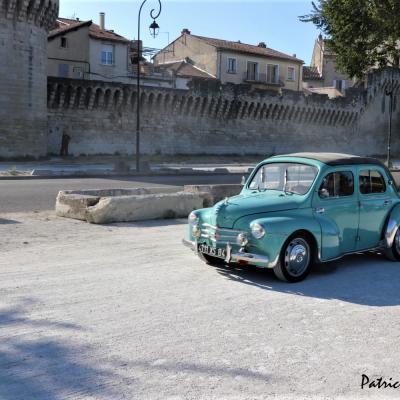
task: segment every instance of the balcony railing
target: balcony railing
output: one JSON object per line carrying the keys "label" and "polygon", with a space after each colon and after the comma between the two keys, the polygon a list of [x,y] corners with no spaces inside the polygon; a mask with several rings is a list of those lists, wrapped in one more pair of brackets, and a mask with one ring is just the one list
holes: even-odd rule
{"label": "balcony railing", "polygon": [[261,73],[256,74],[252,71],[248,71],[244,73],[243,78],[244,81],[262,83],[269,85],[274,85],[281,86],[283,85],[281,81],[277,80],[275,81],[267,80],[267,74]]}

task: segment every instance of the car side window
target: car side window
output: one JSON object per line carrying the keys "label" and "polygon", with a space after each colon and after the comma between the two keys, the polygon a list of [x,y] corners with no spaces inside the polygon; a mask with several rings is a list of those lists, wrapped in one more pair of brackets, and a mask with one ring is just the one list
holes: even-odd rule
{"label": "car side window", "polygon": [[384,179],[382,175],[379,171],[375,170],[365,170],[361,171],[360,170],[359,179],[360,193],[363,194],[386,193],[386,184]]}
{"label": "car side window", "polygon": [[352,172],[348,171],[329,173],[323,180],[321,185],[319,189],[319,197],[323,199],[342,197],[349,196],[353,195],[354,191],[354,176]]}

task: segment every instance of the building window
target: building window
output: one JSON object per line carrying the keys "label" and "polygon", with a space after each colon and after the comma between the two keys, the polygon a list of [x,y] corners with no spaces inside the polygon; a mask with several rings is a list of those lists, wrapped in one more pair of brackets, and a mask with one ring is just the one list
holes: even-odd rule
{"label": "building window", "polygon": [[60,40],[60,47],[63,48],[67,48],[68,46],[68,42],[66,37],[61,37]]}
{"label": "building window", "polygon": [[84,74],[83,69],[82,67],[73,67],[73,72],[72,74],[74,79],[82,79],[84,78]]}
{"label": "building window", "polygon": [[344,92],[347,87],[347,81],[345,80],[334,80],[333,83],[333,87],[335,87],[338,91],[343,92]]}
{"label": "building window", "polygon": [[228,58],[228,71],[226,72],[234,74],[237,72],[237,62],[235,58]]}
{"label": "building window", "polygon": [[259,77],[258,70],[258,63],[252,62],[248,62],[247,65],[247,80],[254,81],[258,81]]}
{"label": "building window", "polygon": [[290,81],[295,81],[295,68],[293,67],[288,67],[287,70],[287,80]]}
{"label": "building window", "polygon": [[104,45],[101,52],[101,64],[106,65],[113,65],[114,63],[114,47],[111,45]]}
{"label": "building window", "polygon": [[279,83],[279,65],[269,64],[267,64],[267,80],[266,78],[267,83],[270,83],[275,84]]}
{"label": "building window", "polygon": [[58,67],[58,76],[64,78],[68,78],[69,76],[69,65],[67,64],[59,64]]}

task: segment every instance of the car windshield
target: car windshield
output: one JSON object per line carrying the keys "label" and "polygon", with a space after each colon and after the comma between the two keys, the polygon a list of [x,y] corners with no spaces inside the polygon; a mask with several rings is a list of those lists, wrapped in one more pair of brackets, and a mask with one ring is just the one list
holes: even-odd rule
{"label": "car windshield", "polygon": [[315,180],[318,170],[316,167],[308,165],[295,163],[271,163],[262,165],[254,176],[248,187],[249,189],[262,191],[267,190],[273,190],[302,195],[307,193]]}

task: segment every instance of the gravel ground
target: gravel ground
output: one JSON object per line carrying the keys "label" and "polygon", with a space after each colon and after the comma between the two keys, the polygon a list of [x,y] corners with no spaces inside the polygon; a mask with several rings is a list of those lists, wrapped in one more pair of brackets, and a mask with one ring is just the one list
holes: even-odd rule
{"label": "gravel ground", "polygon": [[76,221],[56,218],[49,212],[17,214],[2,214],[0,221],[0,400],[124,399],[318,399],[399,398],[400,389],[361,389],[361,376],[366,373],[371,380],[382,376],[393,381],[400,380],[399,329],[400,307],[400,266],[373,254],[348,257],[341,261],[320,267],[303,283],[290,285],[277,281],[271,272],[251,269],[219,269],[205,265],[179,243],[186,230],[185,221],[175,221],[95,226]]}

